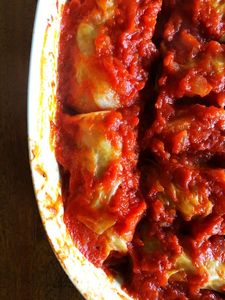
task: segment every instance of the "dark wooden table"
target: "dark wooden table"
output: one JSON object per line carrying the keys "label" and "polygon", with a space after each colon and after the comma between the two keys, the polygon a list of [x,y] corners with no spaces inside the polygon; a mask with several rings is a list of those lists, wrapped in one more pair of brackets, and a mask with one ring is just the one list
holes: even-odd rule
{"label": "dark wooden table", "polygon": [[39,216],[33,191],[28,160],[27,141],[27,126],[26,122],[27,106],[27,89],[28,67],[34,15],[37,1],[33,0],[0,0],[0,156],[0,273],[0,300],[52,300],[67,299],[79,300],[83,299],[71,283],[61,268],[48,243]]}

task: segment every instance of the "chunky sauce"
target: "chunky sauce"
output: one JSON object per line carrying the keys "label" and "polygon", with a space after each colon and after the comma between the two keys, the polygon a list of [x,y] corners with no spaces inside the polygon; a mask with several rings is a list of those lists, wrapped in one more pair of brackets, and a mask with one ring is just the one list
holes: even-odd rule
{"label": "chunky sauce", "polygon": [[62,191],[64,206],[64,219],[77,247],[93,263],[107,272],[122,275],[124,288],[137,299],[224,299],[225,281],[225,110],[225,2],[216,0],[192,0],[188,1],[174,0],[72,0],[66,2],[62,18],[58,75],[58,101],[56,155],[62,175]]}

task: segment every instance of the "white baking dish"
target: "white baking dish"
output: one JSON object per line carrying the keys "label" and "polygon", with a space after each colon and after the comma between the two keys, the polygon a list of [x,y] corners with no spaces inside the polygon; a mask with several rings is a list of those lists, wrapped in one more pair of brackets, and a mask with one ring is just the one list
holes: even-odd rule
{"label": "white baking dish", "polygon": [[127,299],[131,299],[121,288],[119,282],[109,277],[100,269],[95,268],[92,264],[87,261],[74,245],[67,230],[63,221],[63,207],[61,199],[61,192],[58,168],[54,153],[54,136],[53,131],[56,106],[57,70],[58,43],[59,39],[61,15],[65,0],[40,0],[38,4],[33,35],[33,41],[31,55],[28,98],[28,131],[30,158],[34,187],[39,208],[42,220],[53,249],[59,261],[73,283],[80,291],[86,299],[97,300],[104,299],[108,300]]}

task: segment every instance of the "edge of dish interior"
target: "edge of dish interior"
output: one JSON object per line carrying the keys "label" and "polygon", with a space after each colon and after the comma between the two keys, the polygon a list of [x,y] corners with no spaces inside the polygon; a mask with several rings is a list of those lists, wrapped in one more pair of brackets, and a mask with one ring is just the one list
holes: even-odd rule
{"label": "edge of dish interior", "polygon": [[38,3],[34,28],[31,55],[28,95],[28,132],[30,161],[35,193],[41,217],[52,247],[63,268],[73,283],[88,300],[100,299],[111,299],[115,300],[126,299],[131,299],[121,288],[119,282],[107,276],[104,271],[93,266],[79,251],[74,245],[63,221],[63,207],[61,199],[61,193],[58,168],[54,153],[52,131],[54,127],[54,117],[56,109],[56,84],[58,45],[60,29],[61,13],[65,0],[40,0]]}

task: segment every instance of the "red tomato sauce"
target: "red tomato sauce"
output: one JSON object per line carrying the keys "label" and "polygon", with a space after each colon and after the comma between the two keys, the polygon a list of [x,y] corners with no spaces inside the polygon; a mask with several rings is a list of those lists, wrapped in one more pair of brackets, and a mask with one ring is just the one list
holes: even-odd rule
{"label": "red tomato sauce", "polygon": [[109,1],[101,0],[72,0],[66,2],[62,18],[58,66],[58,97],[56,155],[61,171],[65,223],[76,245],[89,261],[112,274],[119,274],[123,279],[123,288],[131,295],[141,300],[168,299],[206,299],[224,299],[225,285],[225,118],[225,21],[225,5],[222,1],[210,0],[128,0]]}

